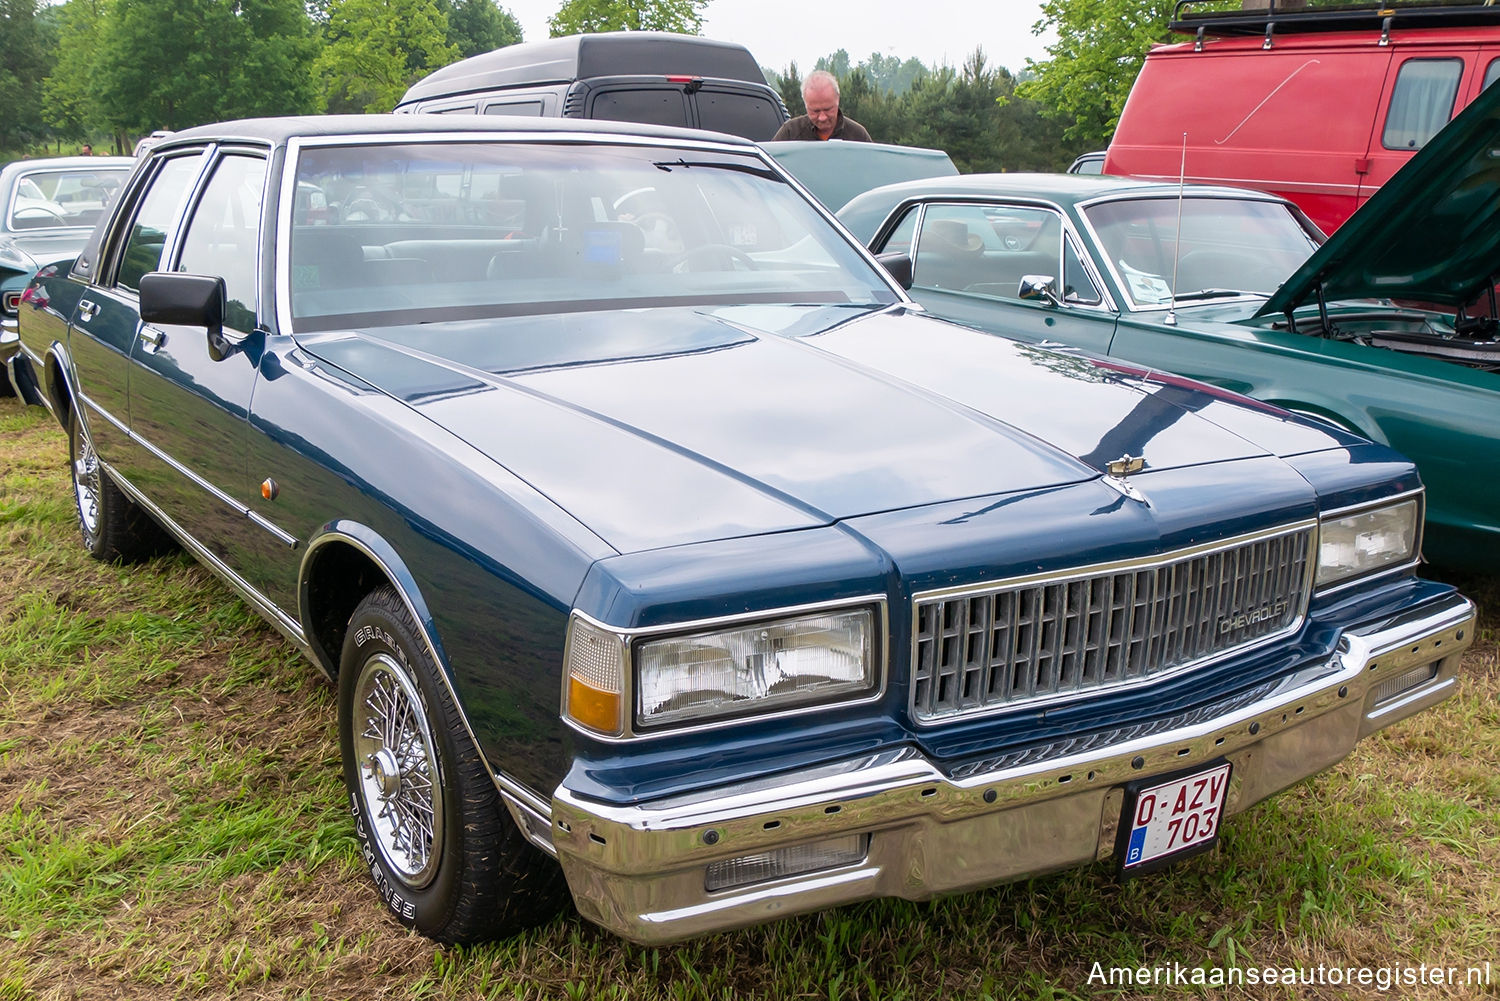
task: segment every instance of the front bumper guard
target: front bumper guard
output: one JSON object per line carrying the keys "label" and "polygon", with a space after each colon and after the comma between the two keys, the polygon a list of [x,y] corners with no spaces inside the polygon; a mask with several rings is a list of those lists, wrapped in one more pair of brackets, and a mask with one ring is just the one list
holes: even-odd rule
{"label": "front bumper guard", "polygon": [[[551,838],[581,914],[636,943],[659,944],[879,896],[920,900],[1086,864],[1113,855],[1126,783],[1226,758],[1234,765],[1224,815],[1232,815],[1343,759],[1364,736],[1451,697],[1456,690],[1461,654],[1472,643],[1476,614],[1471,601],[1451,593],[1375,624],[1347,632],[1333,657],[1286,679],[1255,702],[1206,721],[1073,755],[952,778],[915,748],[897,749],[809,770],[637,805],[615,806],[587,800],[560,786],[552,803]],[[717,892],[705,889],[710,864],[851,835],[868,835],[868,850],[861,862]]]}

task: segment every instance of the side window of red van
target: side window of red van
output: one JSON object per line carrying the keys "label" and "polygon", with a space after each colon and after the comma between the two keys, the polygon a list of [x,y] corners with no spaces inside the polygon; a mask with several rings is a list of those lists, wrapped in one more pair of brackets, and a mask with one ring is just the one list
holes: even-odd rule
{"label": "side window of red van", "polygon": [[1393,90],[1382,140],[1387,149],[1419,149],[1451,119],[1464,65],[1461,59],[1433,59],[1411,58],[1402,64]]}
{"label": "side window of red van", "polygon": [[1491,61],[1487,67],[1483,82],[1483,89],[1486,89],[1500,78],[1500,57]]}

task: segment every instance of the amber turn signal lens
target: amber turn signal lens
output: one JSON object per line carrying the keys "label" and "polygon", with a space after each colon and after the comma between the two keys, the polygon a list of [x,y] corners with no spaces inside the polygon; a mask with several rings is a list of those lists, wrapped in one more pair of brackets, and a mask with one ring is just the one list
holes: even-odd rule
{"label": "amber turn signal lens", "polygon": [[573,720],[584,726],[603,733],[615,734],[621,731],[622,697],[620,693],[604,692],[589,685],[575,676],[569,676],[568,713]]}
{"label": "amber turn signal lens", "polygon": [[279,492],[279,488],[274,479],[268,478],[261,483],[261,493],[263,498],[269,501],[275,500]]}

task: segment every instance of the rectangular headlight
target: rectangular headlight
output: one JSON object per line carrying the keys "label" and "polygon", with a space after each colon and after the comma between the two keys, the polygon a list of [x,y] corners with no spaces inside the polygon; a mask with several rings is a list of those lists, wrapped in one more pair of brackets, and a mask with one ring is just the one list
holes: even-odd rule
{"label": "rectangular headlight", "polygon": [[1388,506],[1321,521],[1315,586],[1322,587],[1387,567],[1408,562],[1415,558],[1418,543],[1420,506],[1416,498]]}
{"label": "rectangular headlight", "polygon": [[808,615],[640,642],[635,651],[638,722],[644,727],[773,710],[856,695],[876,688],[874,610],[865,608]]}

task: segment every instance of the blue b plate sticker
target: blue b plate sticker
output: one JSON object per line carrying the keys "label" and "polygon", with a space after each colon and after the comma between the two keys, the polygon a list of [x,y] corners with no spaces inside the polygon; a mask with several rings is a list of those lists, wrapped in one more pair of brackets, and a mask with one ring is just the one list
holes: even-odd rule
{"label": "blue b plate sticker", "polygon": [[1212,767],[1164,781],[1152,780],[1155,784],[1136,783],[1127,788],[1120,842],[1120,865],[1123,874],[1154,870],[1174,860],[1206,851],[1216,842],[1228,792],[1231,767],[1227,761]]}

